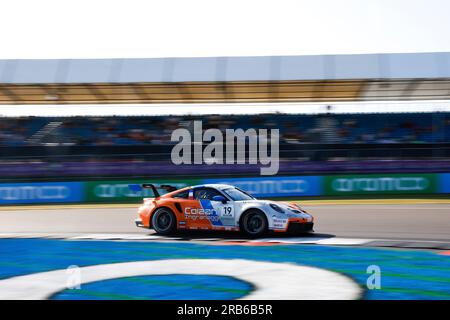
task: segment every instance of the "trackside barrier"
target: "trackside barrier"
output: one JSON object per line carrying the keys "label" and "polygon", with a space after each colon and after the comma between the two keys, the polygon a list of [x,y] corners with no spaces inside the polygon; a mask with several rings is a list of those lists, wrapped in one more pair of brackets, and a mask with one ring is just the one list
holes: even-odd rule
{"label": "trackside barrier", "polygon": [[351,175],[263,177],[203,179],[195,179],[177,180],[171,179],[159,180],[155,179],[137,180],[133,179],[125,180],[111,180],[80,182],[41,182],[19,183],[0,183],[0,205],[16,204],[71,203],[139,203],[141,198],[153,196],[151,189],[145,189],[139,192],[133,192],[128,188],[128,184],[140,184],[145,182],[157,184],[169,184],[179,188],[192,185],[215,183],[231,184],[247,191],[257,197],[286,197],[329,196],[369,195],[398,194],[435,194],[439,193],[450,194],[450,172],[441,174],[373,174]]}
{"label": "trackside barrier", "polygon": [[450,193],[450,173],[445,173],[443,174],[439,174],[439,193]]}
{"label": "trackside barrier", "polygon": [[85,183],[81,182],[45,182],[43,183],[6,183],[0,184],[0,204],[12,204],[45,203],[57,203],[78,202],[82,202],[85,200],[84,187]]}
{"label": "trackside barrier", "polygon": [[430,194],[438,192],[438,175],[434,174],[372,174],[368,175],[348,175],[324,176],[324,195],[340,196],[341,195],[367,195],[371,194],[375,195],[390,194]]}

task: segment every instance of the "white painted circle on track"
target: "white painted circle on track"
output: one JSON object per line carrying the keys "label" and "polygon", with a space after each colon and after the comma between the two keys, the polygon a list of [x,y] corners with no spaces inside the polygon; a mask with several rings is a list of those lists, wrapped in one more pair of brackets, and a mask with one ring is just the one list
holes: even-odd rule
{"label": "white painted circle on track", "polygon": [[[230,276],[254,285],[254,290],[240,299],[271,300],[300,300],[309,299],[313,300],[324,299],[344,300],[351,299],[359,299],[362,295],[362,288],[350,278],[338,273],[313,267],[284,263],[263,262],[239,259],[170,259],[166,260],[157,260],[106,264],[81,267],[81,285],[94,282],[134,276],[182,274],[186,275],[205,275]],[[0,299],[46,299],[58,292],[66,289],[67,277],[66,269],[50,271],[9,278],[0,281]]]}

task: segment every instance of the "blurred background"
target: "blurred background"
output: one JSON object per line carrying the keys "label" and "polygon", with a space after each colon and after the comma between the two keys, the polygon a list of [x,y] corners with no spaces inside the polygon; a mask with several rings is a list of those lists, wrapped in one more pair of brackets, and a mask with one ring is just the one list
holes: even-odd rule
{"label": "blurred background", "polygon": [[[286,197],[346,196],[380,194],[406,195],[411,194],[444,195],[449,192],[450,152],[450,53],[410,53],[406,54],[374,54],[352,55],[201,58],[57,60],[0,60],[0,111],[0,203],[97,202],[128,202],[137,200],[123,186],[131,182],[171,180],[179,186],[205,182],[229,182],[245,188],[257,196]],[[171,133],[179,127],[191,128],[194,120],[203,121],[203,129],[280,129],[280,167],[277,177],[259,177],[260,165],[174,165],[170,158],[172,148]]]}

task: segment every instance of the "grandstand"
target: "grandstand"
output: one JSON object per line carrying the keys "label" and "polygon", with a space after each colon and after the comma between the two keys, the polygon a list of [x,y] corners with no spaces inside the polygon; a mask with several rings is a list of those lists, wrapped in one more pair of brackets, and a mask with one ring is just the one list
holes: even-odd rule
{"label": "grandstand", "polygon": [[380,144],[389,143],[444,143],[450,141],[450,113],[396,113],[392,114],[334,114],[322,115],[262,114],[257,117],[250,115],[159,116],[109,117],[32,117],[10,118],[0,124],[0,146],[62,145],[109,146],[132,145],[146,145],[171,144],[171,132],[182,123],[186,124],[195,120],[202,120],[204,129],[211,128],[232,129],[265,128],[280,129],[281,142],[299,144],[310,143],[376,143]]}

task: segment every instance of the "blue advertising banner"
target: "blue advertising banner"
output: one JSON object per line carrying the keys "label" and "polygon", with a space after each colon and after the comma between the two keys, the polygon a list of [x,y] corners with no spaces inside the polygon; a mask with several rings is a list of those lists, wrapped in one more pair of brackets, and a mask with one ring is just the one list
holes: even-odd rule
{"label": "blue advertising banner", "polygon": [[444,174],[440,174],[439,177],[439,183],[438,192],[441,193],[450,193],[450,173],[446,173]]}
{"label": "blue advertising banner", "polygon": [[45,183],[6,183],[0,184],[0,204],[32,203],[79,202],[84,201],[84,183],[78,182],[47,182]]}
{"label": "blue advertising banner", "polygon": [[233,185],[243,190],[248,192],[256,197],[271,197],[312,196],[317,196],[322,194],[322,177],[318,176],[289,176],[287,177],[260,177],[238,178],[207,179],[203,180],[203,183],[220,183]]}

